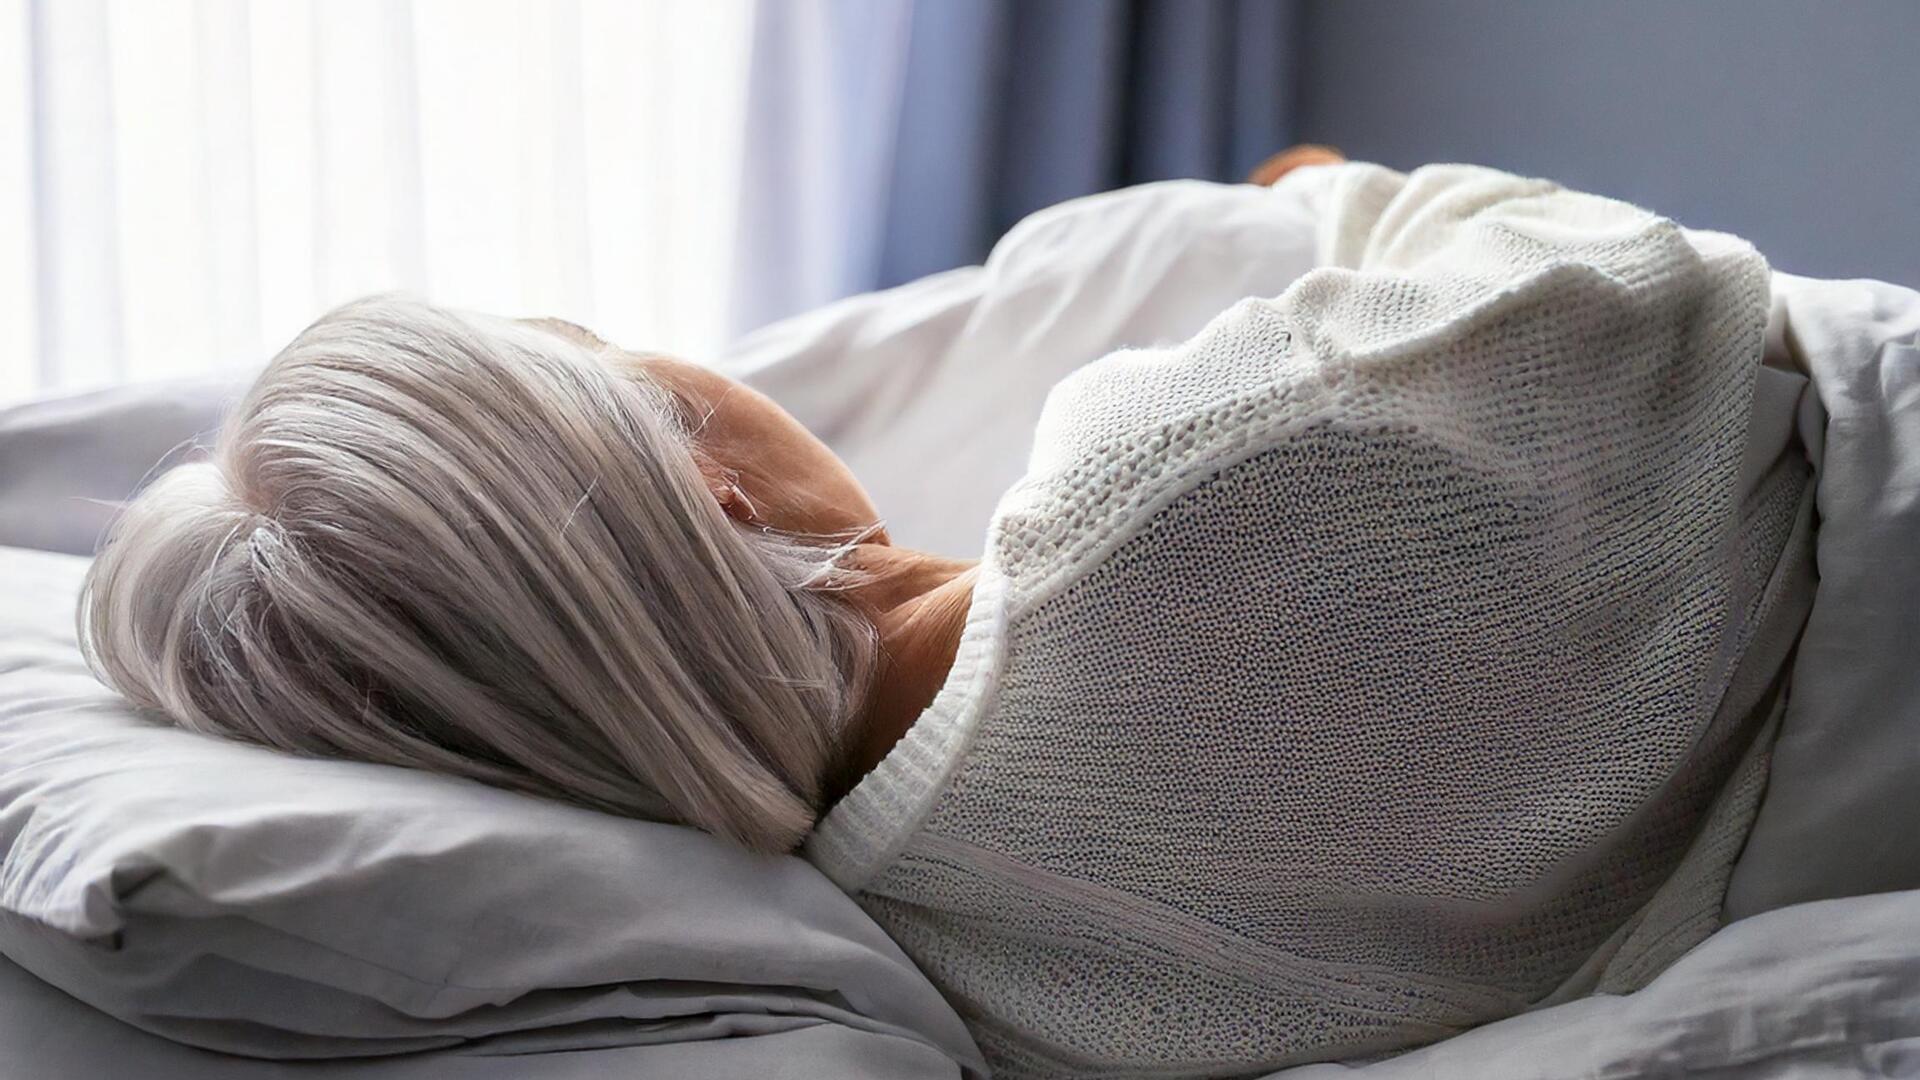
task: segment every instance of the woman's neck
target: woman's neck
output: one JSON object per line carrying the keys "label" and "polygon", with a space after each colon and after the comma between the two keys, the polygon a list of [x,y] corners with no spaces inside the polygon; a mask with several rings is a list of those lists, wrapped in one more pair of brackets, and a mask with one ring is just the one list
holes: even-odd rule
{"label": "woman's neck", "polygon": [[848,597],[875,625],[879,647],[875,676],[868,694],[843,743],[841,768],[828,780],[828,805],[840,798],[885,757],[938,693],[946,678],[958,648],[972,594],[977,561],[951,559],[888,546],[862,544],[842,564],[861,573],[866,580],[848,590]]}

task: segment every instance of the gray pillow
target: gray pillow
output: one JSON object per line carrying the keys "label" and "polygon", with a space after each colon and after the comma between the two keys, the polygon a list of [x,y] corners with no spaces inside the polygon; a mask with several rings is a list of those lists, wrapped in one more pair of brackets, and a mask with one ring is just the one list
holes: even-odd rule
{"label": "gray pillow", "polygon": [[191,456],[216,428],[224,408],[245,391],[246,379],[196,379],[134,384],[96,392],[35,400],[0,409],[0,545],[88,554],[118,506],[160,471]]}
{"label": "gray pillow", "polygon": [[1753,831],[1729,884],[1726,913],[1733,920],[1809,900],[1920,888],[1920,782],[1920,539],[1920,293],[1874,281],[1820,281],[1779,274],[1774,278],[1776,330],[1814,387],[1802,433],[1816,467],[1818,525],[1815,554],[1820,580],[1791,675],[1788,704],[1774,750],[1770,779]]}
{"label": "gray pillow", "polygon": [[665,1043],[833,1024],[929,1046],[975,1070],[981,1061],[957,1016],[906,957],[853,902],[800,858],[751,855],[688,828],[627,820],[413,770],[294,757],[172,729],[141,718],[86,672],[71,627],[83,559],[0,548],[0,905],[0,953],[71,995],[148,1031],[212,1050],[275,1058],[392,1054],[487,1039],[494,1051]]}

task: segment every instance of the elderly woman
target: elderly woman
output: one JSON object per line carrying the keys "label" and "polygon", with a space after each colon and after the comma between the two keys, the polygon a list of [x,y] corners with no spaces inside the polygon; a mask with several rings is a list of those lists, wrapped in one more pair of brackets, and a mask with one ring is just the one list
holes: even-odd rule
{"label": "elderly woman", "polygon": [[1483,169],[1320,164],[1280,181],[1318,208],[1321,264],[1280,293],[1235,302],[1184,344],[1113,354],[1070,375],[1049,394],[1025,477],[1001,498],[977,561],[897,548],[856,477],[773,400],[695,363],[621,350],[568,323],[510,321],[389,299],[354,303],[317,321],[272,362],[226,426],[212,461],[172,471],[129,507],[93,568],[81,616],[97,669],[128,696],[187,727],[282,748],[439,770],[624,814],[685,822],[763,852],[803,850],[892,933],[961,1010],[1000,1076],[1238,1075],[1300,1061],[1381,1055],[1554,999],[1639,985],[1709,930],[1753,805],[1760,733],[1778,701],[1776,672],[1801,615],[1775,571],[1804,540],[1803,471],[1749,452],[1750,413],[1768,306],[1767,265],[1749,246],[1618,203]]}

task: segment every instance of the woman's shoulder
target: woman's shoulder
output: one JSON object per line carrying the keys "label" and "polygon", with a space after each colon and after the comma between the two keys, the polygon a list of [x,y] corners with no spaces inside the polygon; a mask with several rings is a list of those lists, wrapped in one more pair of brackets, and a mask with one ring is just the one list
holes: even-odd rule
{"label": "woman's shoulder", "polygon": [[1193,338],[1174,346],[1116,352],[1074,373],[1051,391],[1036,430],[1026,476],[1002,497],[989,530],[988,559],[1007,582],[1011,617],[1071,581],[1145,524],[1158,507],[1192,488],[1229,461],[1281,436],[1285,429],[1314,422],[1333,422],[1334,394],[1317,361],[1296,347],[1296,334],[1272,301],[1251,297],[1222,312]]}

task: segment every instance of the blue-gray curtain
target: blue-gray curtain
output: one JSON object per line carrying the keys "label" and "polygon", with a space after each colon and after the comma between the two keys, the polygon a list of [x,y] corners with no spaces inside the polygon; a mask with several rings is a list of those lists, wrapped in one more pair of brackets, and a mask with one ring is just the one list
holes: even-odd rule
{"label": "blue-gray curtain", "polygon": [[979,261],[1007,228],[1031,211],[1068,198],[1144,181],[1180,177],[1242,179],[1261,159],[1294,141],[1296,0],[763,0],[756,11],[745,167],[748,181],[738,237],[732,324],[739,332],[848,294]]}
{"label": "blue-gray curtain", "polygon": [[1266,156],[1290,144],[1294,89],[1294,5],[1283,0],[921,0],[913,8],[877,283],[892,284],[980,259],[999,235],[1027,213],[1067,198],[1143,181],[1180,177],[1239,179]]}

